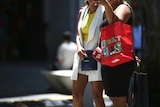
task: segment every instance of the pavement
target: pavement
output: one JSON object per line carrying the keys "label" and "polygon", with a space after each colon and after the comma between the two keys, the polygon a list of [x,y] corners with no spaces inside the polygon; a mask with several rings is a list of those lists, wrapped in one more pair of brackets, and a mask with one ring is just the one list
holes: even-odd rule
{"label": "pavement", "polygon": [[48,94],[39,94],[23,96],[12,97],[6,98],[1,98],[0,101],[0,107],[72,107],[72,96],[70,95],[66,95],[58,93],[50,93]]}
{"label": "pavement", "polygon": [[[42,75],[41,71],[45,70],[46,68],[49,64],[49,62],[45,61],[1,61],[0,64],[0,107],[72,107],[72,96],[67,94],[61,93],[49,84]],[[88,93],[88,95],[86,94],[84,99],[85,101],[85,107],[94,107],[91,96],[89,95],[90,93],[88,85],[87,84],[88,90],[84,93]],[[106,107],[111,107],[112,103],[108,97],[104,96]],[[91,101],[92,105],[89,105],[89,101]]]}
{"label": "pavement", "polygon": [[19,107],[27,105],[30,107],[46,107],[46,105],[51,105],[49,106],[51,107],[55,107],[54,105],[64,105],[66,106],[65,102],[71,102],[70,99],[65,97],[67,96],[60,93],[58,93],[58,90],[56,90],[45,80],[41,74],[41,71],[46,69],[47,65],[48,67],[49,62],[43,61],[1,61],[0,64],[0,107]]}
{"label": "pavement", "polygon": [[46,81],[42,76],[40,72],[46,68],[48,64],[48,62],[42,61],[2,61],[4,62],[0,62],[0,98],[11,97],[28,95],[32,94],[47,93],[51,93],[55,91]]}

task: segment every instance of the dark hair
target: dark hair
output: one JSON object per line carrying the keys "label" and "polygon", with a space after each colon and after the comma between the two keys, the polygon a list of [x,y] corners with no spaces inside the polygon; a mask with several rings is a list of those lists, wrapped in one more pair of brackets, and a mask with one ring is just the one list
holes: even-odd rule
{"label": "dark hair", "polygon": [[88,5],[89,5],[89,2],[86,0],[83,1]]}
{"label": "dark hair", "polygon": [[90,2],[86,1],[86,4],[89,5],[89,3]]}
{"label": "dark hair", "polygon": [[70,31],[65,31],[62,35],[63,42],[64,41],[69,41],[67,42],[71,41],[71,35],[72,35]]}

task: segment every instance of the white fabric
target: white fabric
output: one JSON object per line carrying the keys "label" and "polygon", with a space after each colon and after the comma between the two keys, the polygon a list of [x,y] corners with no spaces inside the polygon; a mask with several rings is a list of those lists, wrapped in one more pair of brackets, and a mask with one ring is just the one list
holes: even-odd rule
{"label": "white fabric", "polygon": [[73,61],[75,52],[77,51],[77,47],[75,43],[73,42],[71,42],[67,43],[69,42],[65,42],[63,43],[59,46],[58,51],[57,58],[62,60],[62,63],[59,67],[59,69],[70,69],[73,65]]}
{"label": "white fabric", "polygon": [[[98,45],[100,29],[100,25],[103,21],[104,6],[103,8],[100,4],[97,9],[94,17],[89,28],[88,37],[88,41],[87,41],[85,46],[85,50],[94,50]],[[97,81],[102,80],[101,75],[101,65],[100,63],[96,63],[98,64],[98,69],[94,71],[81,71],[80,66],[81,66],[80,63],[80,58],[76,52],[74,56],[73,73],[71,77],[72,80],[77,80],[78,74],[78,72],[83,74],[88,75],[88,79],[90,79],[87,81]],[[81,43],[83,44],[81,30],[80,30],[82,23],[83,19],[86,15],[88,10],[88,8],[89,7],[85,6],[82,11],[78,24],[78,35],[79,33]]]}

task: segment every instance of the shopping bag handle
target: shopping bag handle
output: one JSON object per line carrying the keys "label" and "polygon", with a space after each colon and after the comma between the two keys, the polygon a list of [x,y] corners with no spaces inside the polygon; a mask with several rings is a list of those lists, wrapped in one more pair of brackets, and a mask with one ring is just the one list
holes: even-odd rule
{"label": "shopping bag handle", "polygon": [[141,61],[139,57],[137,56],[135,56],[137,65],[135,72],[141,73],[140,72],[140,65]]}

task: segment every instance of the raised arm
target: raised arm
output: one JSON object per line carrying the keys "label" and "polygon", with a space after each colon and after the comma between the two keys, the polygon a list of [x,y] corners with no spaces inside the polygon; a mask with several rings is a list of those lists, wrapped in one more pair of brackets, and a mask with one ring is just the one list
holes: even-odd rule
{"label": "raised arm", "polygon": [[130,8],[126,5],[125,4],[124,6],[125,2],[121,2],[124,0],[120,0],[122,1],[118,3],[116,2],[115,4],[114,0],[98,0],[98,3],[104,6],[105,8],[105,14],[109,24],[114,23],[112,22],[120,21],[124,23],[126,23],[129,19],[131,16],[131,12]]}

